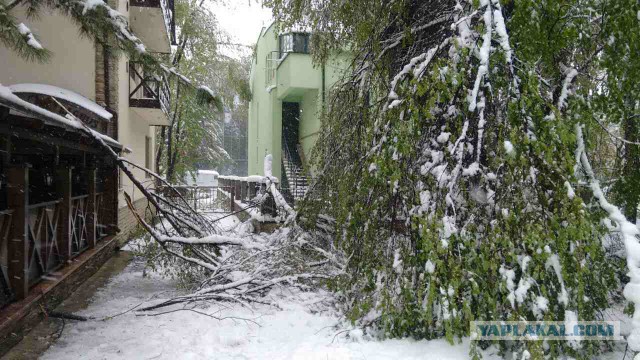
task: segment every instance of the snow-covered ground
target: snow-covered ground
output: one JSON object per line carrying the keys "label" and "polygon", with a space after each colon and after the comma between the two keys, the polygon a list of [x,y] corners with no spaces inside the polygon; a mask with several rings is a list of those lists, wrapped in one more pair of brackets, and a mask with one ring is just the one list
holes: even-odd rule
{"label": "snow-covered ground", "polygon": [[[178,308],[167,308],[160,310],[168,313],[151,316],[135,311],[124,312],[142,303],[153,302],[179,294],[176,282],[153,273],[143,276],[144,261],[136,259],[104,287],[97,292],[88,308],[78,314],[90,317],[108,319],[67,323],[61,338],[43,355],[44,359],[305,359],[469,359],[469,339],[452,346],[444,340],[416,341],[411,339],[377,340],[363,336],[361,331],[350,327],[334,308],[331,294],[322,291],[306,292],[290,289],[274,289],[269,295],[271,301],[280,305],[280,309],[266,305],[254,305],[250,308],[228,303],[212,303],[205,308],[201,307],[185,310]],[[234,215],[219,222],[224,231],[236,231],[241,223]],[[624,351],[624,344],[618,344],[615,352],[604,355],[601,359],[621,359]],[[497,355],[490,351],[483,354],[483,359],[499,359]],[[611,314],[623,318],[618,310]]]}
{"label": "snow-covered ground", "polygon": [[[103,288],[97,292],[88,308],[82,311],[80,315],[97,318],[112,317],[107,319],[68,323],[61,338],[43,355],[43,359],[303,359],[432,359],[468,359],[469,341],[453,346],[443,340],[427,341],[416,341],[409,339],[377,341],[363,337],[361,331],[351,329],[332,305],[331,295],[323,291],[309,292],[287,289],[274,290],[269,296],[281,309],[266,305],[254,305],[251,309],[237,304],[213,303],[206,308],[195,308],[199,313],[189,310],[164,309],[159,311],[176,311],[152,317],[133,310],[117,316],[143,302],[167,298],[177,294],[176,282],[153,274],[143,276],[143,260],[135,260]],[[224,231],[233,231],[240,223],[234,215],[219,222]],[[485,359],[495,358],[492,354],[486,354]],[[212,318],[202,314],[208,314],[217,318]]]}
{"label": "snow-covered ground", "polygon": [[[434,359],[468,359],[468,342],[453,346],[442,340],[431,341],[395,340],[376,341],[366,340],[359,336],[360,331],[343,331],[349,328],[337,326],[343,322],[327,302],[331,296],[321,291],[310,293],[292,292],[288,290],[281,290],[272,294],[280,305],[281,309],[263,305],[256,306],[252,309],[230,304],[213,304],[208,308],[199,308],[198,311],[216,316],[219,320],[189,311],[179,311],[157,316],[144,316],[134,311],[103,321],[75,322],[67,325],[61,338],[44,354],[43,359],[423,359],[427,356]],[[91,304],[81,315],[98,317],[113,316],[150,299],[165,298],[177,292],[174,282],[154,275],[142,276],[143,265],[142,261],[134,261],[120,274],[96,294]]]}

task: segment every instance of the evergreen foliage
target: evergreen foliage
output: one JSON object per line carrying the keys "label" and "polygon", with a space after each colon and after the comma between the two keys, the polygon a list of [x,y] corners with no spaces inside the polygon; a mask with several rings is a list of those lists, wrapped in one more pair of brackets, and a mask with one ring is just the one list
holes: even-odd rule
{"label": "evergreen foliage", "polygon": [[[639,92],[638,47],[639,4],[634,0],[584,0],[364,1],[268,0],[282,26],[303,25],[313,29],[315,57],[321,62],[335,50],[345,46],[354,54],[350,74],[332,93],[314,156],[315,184],[301,210],[309,219],[322,212],[337,219],[336,245],[349,255],[348,273],[333,285],[344,295],[351,319],[365,325],[375,325],[388,337],[446,338],[450,341],[469,334],[470,320],[563,320],[575,316],[582,320],[598,320],[622,286],[615,274],[622,262],[608,257],[606,251],[613,241],[603,211],[593,198],[576,155],[578,126],[586,134],[589,155],[595,150],[602,160],[596,174],[609,184],[613,173],[628,214],[637,207],[638,185],[637,154]],[[603,343],[551,342],[498,342],[502,351],[555,358],[561,355],[587,359],[603,350]],[[625,144],[616,150],[609,137],[618,142],[617,126],[623,126]],[[611,170],[617,151],[625,151],[627,157]]]}

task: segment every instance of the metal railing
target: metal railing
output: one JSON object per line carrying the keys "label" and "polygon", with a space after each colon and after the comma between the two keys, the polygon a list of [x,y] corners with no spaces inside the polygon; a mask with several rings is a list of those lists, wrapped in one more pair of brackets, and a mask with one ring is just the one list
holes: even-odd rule
{"label": "metal railing", "polygon": [[88,214],[88,203],[89,195],[79,195],[71,198],[71,256],[73,257],[77,256],[89,247],[87,222]]}
{"label": "metal railing", "polygon": [[282,192],[288,202],[292,203],[304,197],[308,188],[308,177],[302,163],[301,157],[298,151],[302,150],[297,145],[294,151],[290,149],[287,141],[283,135],[282,144],[282,168],[283,185]]}
{"label": "metal railing", "polygon": [[278,51],[271,51],[266,55],[265,76],[265,87],[269,88],[277,85],[277,69],[281,61],[280,54]]}
{"label": "metal railing", "polygon": [[177,198],[182,197],[192,207],[197,211],[206,213],[209,212],[225,211],[228,205],[231,211],[231,206],[220,198],[218,193],[221,189],[217,186],[178,185],[174,185],[173,187],[178,193],[165,188],[160,188],[159,191],[164,194],[165,197],[174,199],[173,202],[178,202]]}

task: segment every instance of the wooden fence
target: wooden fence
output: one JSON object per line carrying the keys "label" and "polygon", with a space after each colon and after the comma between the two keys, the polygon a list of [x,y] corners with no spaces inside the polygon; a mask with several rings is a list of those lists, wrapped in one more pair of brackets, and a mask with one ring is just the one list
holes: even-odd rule
{"label": "wooden fence", "polygon": [[[51,199],[34,203],[45,196],[30,185],[30,167],[25,165],[8,168],[5,174],[8,180],[7,193],[7,209],[0,211],[0,307],[14,300],[25,298],[29,292],[30,287],[51,276],[68,261],[76,257],[88,249],[94,247],[103,238],[114,233],[117,222],[116,198],[117,190],[117,172],[113,171],[107,179],[101,179],[102,191],[98,192],[97,169],[84,169],[75,173],[72,167],[59,168],[51,180],[56,191],[44,194]],[[82,186],[75,186],[71,176],[76,174],[76,179],[82,179]],[[83,194],[73,194],[82,191],[87,192]]]}

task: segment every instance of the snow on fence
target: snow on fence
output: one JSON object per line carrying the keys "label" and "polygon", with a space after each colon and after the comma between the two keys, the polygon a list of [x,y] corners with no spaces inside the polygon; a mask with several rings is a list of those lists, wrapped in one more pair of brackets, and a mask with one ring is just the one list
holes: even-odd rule
{"label": "snow on fence", "polygon": [[[256,175],[247,177],[229,176],[218,176],[219,186],[224,195],[228,197],[231,204],[231,211],[239,211],[244,209],[251,214],[251,209],[259,208],[261,214],[266,215],[270,215],[274,217],[277,215],[277,207],[274,198],[270,196],[263,200],[259,198],[259,195],[266,193],[270,182],[268,181],[274,180],[277,185],[277,179],[269,179],[265,177]],[[266,221],[267,217],[260,220]]]}
{"label": "snow on fence", "polygon": [[[227,210],[225,204],[218,195],[219,187],[217,186],[182,185],[173,185],[171,190],[165,187],[161,187],[160,190],[165,197],[173,199],[180,196],[192,206],[194,210],[202,212],[215,212],[219,210]],[[232,209],[230,206],[228,210]]]}
{"label": "snow on fence", "polygon": [[[160,193],[169,198],[180,196],[190,204],[194,210],[205,213],[221,211],[228,212],[245,211],[252,216],[256,215],[260,221],[266,221],[273,220],[277,214],[276,200],[271,196],[263,198],[262,194],[266,193],[269,186],[274,182],[277,187],[277,179],[254,175],[245,177],[233,176],[219,176],[217,186],[186,185],[173,185],[171,190],[165,187],[159,187]],[[267,216],[258,216],[260,213]]]}

